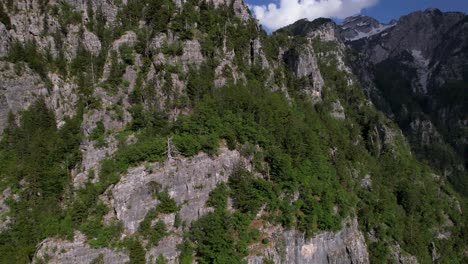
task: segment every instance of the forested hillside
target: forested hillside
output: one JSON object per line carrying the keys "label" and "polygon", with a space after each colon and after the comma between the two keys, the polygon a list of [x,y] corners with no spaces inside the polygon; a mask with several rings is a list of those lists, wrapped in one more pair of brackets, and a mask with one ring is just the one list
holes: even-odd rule
{"label": "forested hillside", "polygon": [[351,61],[353,54],[340,34],[340,28],[330,20],[302,21],[269,35],[255,21],[242,0],[202,1],[141,0],[113,1],[6,0],[0,3],[0,163],[0,263],[432,263],[464,263],[468,261],[467,201],[462,187],[438,170],[434,163],[447,164],[439,154],[430,162],[415,153],[401,127],[371,102]]}

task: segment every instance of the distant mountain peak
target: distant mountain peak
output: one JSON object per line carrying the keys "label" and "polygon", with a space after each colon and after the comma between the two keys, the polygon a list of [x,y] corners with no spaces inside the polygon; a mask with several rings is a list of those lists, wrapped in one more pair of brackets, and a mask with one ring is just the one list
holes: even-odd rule
{"label": "distant mountain peak", "polygon": [[305,36],[321,27],[322,26],[326,24],[331,23],[335,24],[332,19],[326,18],[318,18],[314,20],[311,21],[306,18],[299,20],[292,24],[288,26],[282,28],[276,31],[277,32],[286,32],[290,35],[296,35]]}
{"label": "distant mountain peak", "polygon": [[381,23],[375,19],[371,17],[361,15],[353,16],[345,19],[341,26],[342,30],[342,35],[346,41],[354,41],[370,37],[382,33],[388,29],[393,27],[398,23],[394,20],[388,24]]}

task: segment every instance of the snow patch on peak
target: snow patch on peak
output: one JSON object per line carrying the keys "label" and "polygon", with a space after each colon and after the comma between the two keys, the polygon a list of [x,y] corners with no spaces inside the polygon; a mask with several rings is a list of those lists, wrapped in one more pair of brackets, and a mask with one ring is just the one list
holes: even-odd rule
{"label": "snow patch on peak", "polygon": [[[351,38],[347,38],[348,41],[354,41],[359,40],[364,38],[368,38],[375,35],[379,34],[386,30],[395,26],[397,24],[391,24],[387,25],[381,24],[377,27],[372,29],[371,31],[367,32],[356,32],[359,33],[355,36]],[[386,34],[385,35],[383,34],[382,36],[385,36]],[[358,25],[359,27],[359,24]]]}
{"label": "snow patch on peak", "polygon": [[368,22],[359,22],[357,25],[359,27],[368,26],[371,24]]}

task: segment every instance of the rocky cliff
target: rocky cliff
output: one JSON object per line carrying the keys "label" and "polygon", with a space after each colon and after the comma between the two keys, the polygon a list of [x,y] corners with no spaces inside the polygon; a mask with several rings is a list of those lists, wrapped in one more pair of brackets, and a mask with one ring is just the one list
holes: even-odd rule
{"label": "rocky cliff", "polygon": [[265,246],[259,245],[251,245],[253,252],[261,252],[264,257],[252,256],[247,259],[249,263],[255,264],[262,263],[265,258],[271,260],[275,263],[365,263],[369,263],[367,247],[363,234],[358,229],[358,224],[356,218],[346,223],[342,230],[336,233],[326,232],[308,239],[304,238],[302,234],[276,226],[268,226],[261,230],[274,240],[270,244]]}
{"label": "rocky cliff", "polygon": [[[410,139],[418,153],[430,160],[434,148],[443,149],[444,155],[451,158],[444,164],[439,164],[439,170],[459,186],[460,190],[465,189],[466,183],[466,107],[465,98],[467,84],[466,65],[468,55],[466,51],[467,41],[466,36],[467,14],[452,12],[445,13],[435,8],[410,14],[386,25],[368,17],[360,16],[347,19],[341,26],[343,36],[350,48],[358,54],[354,59],[354,70],[358,74],[374,103],[390,117],[397,121]],[[454,171],[448,167],[460,167]],[[465,169],[461,168],[465,163]]]}
{"label": "rocky cliff", "polygon": [[[371,94],[385,95],[377,81],[378,73],[370,70],[391,60],[406,58],[397,62],[412,69],[411,91],[431,97],[449,79],[461,78],[466,49],[457,46],[449,57],[445,52],[452,46],[465,40],[465,16],[461,14],[443,14],[435,10],[416,13],[386,25],[365,17],[349,17],[341,27],[326,18],[313,21],[301,20],[268,36],[251,16],[243,0],[198,1],[142,0],[112,1],[90,0],[25,0],[0,3],[0,199],[0,262],[23,263],[369,263],[377,262],[412,263],[454,259],[464,262],[464,201],[441,176],[414,157],[399,127],[373,106]],[[422,118],[408,120],[410,129],[422,135],[420,142],[424,145],[448,142],[438,122]],[[458,129],[464,129],[466,123],[459,111],[464,105],[449,105],[442,100],[433,102],[438,115],[456,120]],[[421,34],[421,39],[404,39],[408,49],[395,44],[397,38]],[[422,39],[437,39],[428,47],[420,45]],[[457,40],[449,43],[435,31]],[[445,166],[448,175],[458,168]],[[397,113],[380,109],[391,117]]]}

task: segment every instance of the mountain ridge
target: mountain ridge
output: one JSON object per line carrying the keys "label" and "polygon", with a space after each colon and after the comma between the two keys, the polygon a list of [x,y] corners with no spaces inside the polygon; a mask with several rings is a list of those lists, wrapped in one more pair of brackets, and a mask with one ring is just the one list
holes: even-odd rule
{"label": "mountain ridge", "polygon": [[[440,263],[466,260],[466,200],[447,183],[449,175],[418,159],[392,115],[375,107],[376,103],[366,92],[382,90],[364,66],[362,74],[356,72],[358,62],[369,63],[365,56],[357,56],[342,37],[340,27],[329,20],[313,22],[300,21],[286,30],[267,35],[249,13],[244,1],[171,1],[167,0],[89,1],[33,1],[0,2],[0,28],[4,40],[0,44],[0,121],[3,132],[0,142],[0,263],[265,263]],[[413,127],[421,127],[424,134],[437,129],[428,122],[412,120]],[[404,52],[400,56],[411,61],[423,53]],[[456,170],[434,154],[434,160],[451,170]],[[437,103],[453,103],[451,96]]]}

